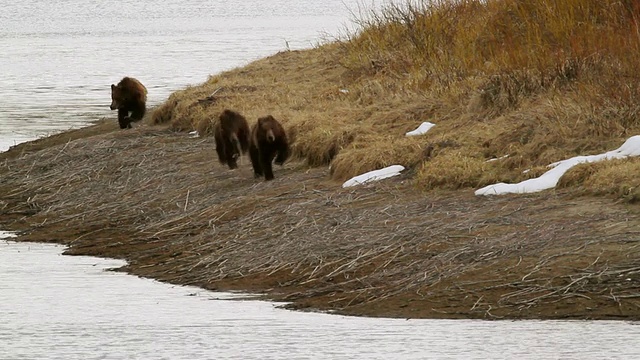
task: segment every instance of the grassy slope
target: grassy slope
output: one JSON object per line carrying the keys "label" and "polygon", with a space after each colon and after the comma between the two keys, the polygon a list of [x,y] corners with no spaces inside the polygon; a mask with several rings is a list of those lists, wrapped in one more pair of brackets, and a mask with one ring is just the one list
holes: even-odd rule
{"label": "grassy slope", "polygon": [[[479,187],[499,181],[513,182],[540,175],[550,163],[577,155],[600,153],[617,148],[627,137],[640,133],[640,91],[635,70],[639,67],[638,5],[632,1],[506,1],[490,0],[483,4],[477,1],[455,1],[433,6],[388,7],[381,12],[363,16],[361,31],[349,38],[313,50],[278,56],[212,77],[204,84],[175,93],[153,116],[154,123],[170,122],[176,130],[196,128],[206,134],[217,115],[224,108],[238,109],[252,120],[268,112],[281,120],[295,139],[295,153],[312,165],[331,164],[333,179],[343,180],[360,173],[396,163],[415,169],[417,183],[422,189]],[[638,177],[632,176],[640,162],[632,160],[611,164],[584,165],[590,168],[572,175],[572,180],[561,184],[589,193],[612,194],[634,201],[638,195]],[[407,139],[404,133],[417,127],[423,120],[438,124],[427,136]],[[219,89],[213,102],[197,102]],[[618,172],[616,185],[607,184],[606,177]],[[509,157],[488,164],[486,159],[505,156]]]}
{"label": "grassy slope", "polygon": [[291,307],[330,309],[342,313],[374,316],[472,318],[603,318],[637,319],[640,313],[638,266],[640,251],[637,240],[640,221],[637,207],[591,197],[573,198],[564,192],[546,192],[530,196],[477,197],[467,191],[429,191],[424,197],[416,193],[410,173],[369,186],[344,189],[329,179],[327,166],[310,168],[302,161],[293,161],[278,169],[273,182],[255,181],[246,162],[237,170],[229,170],[217,163],[212,138],[192,138],[165,128],[141,126],[129,131],[118,130],[115,120],[70,133],[73,141],[62,135],[20,145],[0,156],[0,227],[22,231],[19,240],[60,242],[70,246],[66,253],[127,259],[129,272],[164,281],[221,290],[233,289],[265,293],[268,298],[293,302]]}
{"label": "grassy slope", "polygon": [[[635,200],[639,161],[631,160],[580,166],[563,178],[564,189],[526,196],[475,198],[471,189],[496,181],[524,180],[524,168],[538,175],[548,163],[578,154],[597,153],[618,147],[626,137],[638,133],[636,90],[633,74],[637,53],[634,2],[558,1],[526,1],[489,1],[484,5],[468,1],[434,8],[388,9],[366,21],[360,35],[307,51],[284,52],[212,77],[204,84],[176,92],[149,116],[148,123],[169,126],[141,126],[130,131],[119,131],[114,121],[16,147],[0,156],[0,225],[24,231],[21,240],[62,242],[70,245],[69,253],[126,258],[129,272],[166,281],[215,289],[245,289],[266,292],[270,297],[295,301],[295,307],[316,307],[354,314],[415,317],[546,318],[638,318],[638,209],[633,205],[580,194],[603,193]],[[275,182],[254,181],[248,164],[233,172],[216,163],[212,138],[191,139],[183,132],[195,128],[206,135],[221,109],[235,108],[252,121],[269,112],[284,123],[292,138],[296,157],[276,171]],[[367,187],[340,189],[340,182],[352,175],[398,162],[411,168],[401,176]],[[403,135],[425,120],[438,124],[426,136],[407,138]],[[486,159],[507,154],[511,156],[487,164]]]}

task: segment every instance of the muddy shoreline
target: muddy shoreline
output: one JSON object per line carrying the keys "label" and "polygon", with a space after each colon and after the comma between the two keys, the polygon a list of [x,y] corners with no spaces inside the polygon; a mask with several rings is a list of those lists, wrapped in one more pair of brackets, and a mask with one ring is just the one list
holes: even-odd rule
{"label": "muddy shoreline", "polygon": [[18,241],[57,242],[68,246],[67,254],[126,259],[129,264],[122,271],[175,284],[193,285],[212,290],[239,290],[263,294],[263,298],[291,302],[290,309],[317,309],[352,315],[419,318],[547,319],[613,319],[638,320],[640,316],[640,220],[637,207],[604,198],[576,197],[567,191],[551,191],[525,196],[475,197],[471,189],[422,193],[415,188],[410,173],[371,185],[346,189],[330,179],[327,167],[307,167],[303,161],[293,161],[276,170],[276,180],[268,183],[253,179],[248,159],[234,172],[216,163],[213,138],[196,138],[161,127],[142,125],[130,131],[118,131],[114,122],[106,120],[92,126],[19,145],[0,155],[0,229],[19,231]]}

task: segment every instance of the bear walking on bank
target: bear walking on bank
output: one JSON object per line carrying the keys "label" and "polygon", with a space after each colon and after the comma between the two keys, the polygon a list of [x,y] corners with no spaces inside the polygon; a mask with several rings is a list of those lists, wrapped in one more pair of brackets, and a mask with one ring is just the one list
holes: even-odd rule
{"label": "bear walking on bank", "polygon": [[258,178],[264,176],[266,181],[274,179],[272,163],[275,157],[275,163],[282,166],[289,156],[290,152],[289,145],[285,131],[281,124],[274,118],[270,115],[260,118],[254,125],[251,132],[251,140],[249,150],[255,177]]}
{"label": "bear walking on bank", "polygon": [[234,169],[238,167],[236,162],[241,155],[246,153],[249,147],[249,139],[250,131],[247,121],[243,116],[236,112],[231,110],[224,110],[220,116],[217,123],[214,128],[214,135],[216,146],[216,151],[221,164],[227,164],[230,169]]}
{"label": "bear walking on bank", "polygon": [[[118,109],[118,122],[121,129],[131,128],[131,123],[142,119],[146,111],[147,88],[141,82],[136,79],[129,77],[124,77],[117,85],[111,84],[111,92],[112,102],[110,106],[110,110]],[[131,116],[128,115],[131,111]]]}

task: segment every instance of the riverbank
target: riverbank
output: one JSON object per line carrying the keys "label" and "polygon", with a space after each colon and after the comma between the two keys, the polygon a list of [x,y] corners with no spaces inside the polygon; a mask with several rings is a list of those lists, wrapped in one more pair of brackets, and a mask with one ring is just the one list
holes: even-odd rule
{"label": "riverbank", "polygon": [[[123,270],[164,281],[213,289],[258,292],[270,299],[289,301],[295,309],[320,309],[355,315],[406,317],[503,319],[512,318],[639,319],[640,311],[639,158],[630,158],[576,165],[561,176],[556,188],[529,195],[476,197],[473,190],[499,182],[516,183],[541,176],[552,163],[582,155],[601,154],[620,147],[625,140],[640,133],[640,86],[634,75],[638,66],[637,5],[608,1],[574,1],[550,5],[545,1],[466,1],[399,7],[391,5],[359,22],[361,29],[341,39],[304,51],[284,51],[236,69],[213,75],[205,83],[174,92],[131,131],[119,131],[111,118],[95,125],[20,145],[0,155],[0,227],[22,231],[19,240],[60,242],[69,246],[67,253],[122,258],[130,263]],[[274,182],[254,180],[248,158],[233,172],[217,163],[211,131],[221,110],[235,109],[252,122],[269,113],[282,122],[292,143],[292,160],[276,169]],[[396,164],[406,167],[401,175],[374,184],[344,189],[340,184],[354,175]],[[425,122],[435,124],[425,135],[405,136]]]}
{"label": "riverbank", "polygon": [[329,167],[309,167],[297,159],[276,170],[276,180],[269,182],[254,181],[247,158],[239,170],[230,171],[216,162],[213,138],[194,138],[164,127],[142,125],[130,131],[120,131],[112,118],[92,126],[16,146],[0,156],[0,227],[21,232],[17,240],[65,243],[69,247],[66,253],[125,259],[129,264],[123,271],[172,283],[194,285],[213,290],[238,290],[262,293],[268,299],[291,301],[291,308],[328,310],[343,314],[418,318],[511,318],[638,319],[640,277],[638,273],[640,226],[637,207],[603,198],[577,197],[561,190],[521,196],[476,197],[471,190],[417,192],[409,174],[365,186],[344,189],[329,177]]}

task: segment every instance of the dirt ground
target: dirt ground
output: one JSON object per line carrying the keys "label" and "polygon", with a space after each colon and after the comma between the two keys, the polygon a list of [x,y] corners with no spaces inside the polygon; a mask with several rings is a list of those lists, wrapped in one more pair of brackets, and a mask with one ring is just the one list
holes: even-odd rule
{"label": "dirt ground", "polygon": [[573,196],[570,190],[492,197],[475,197],[472,190],[421,192],[415,189],[410,168],[403,175],[369,185],[344,189],[330,179],[328,167],[309,167],[297,160],[275,168],[275,181],[267,182],[254,179],[247,156],[238,170],[230,170],[217,163],[213,138],[196,138],[164,128],[142,125],[128,131],[119,130],[114,120],[104,120],[93,126],[22,144],[0,155],[0,228],[19,231],[18,241],[56,242],[68,245],[67,254],[122,258],[130,264],[120,270],[170,283],[194,285],[213,290],[239,290],[263,294],[266,299],[289,301],[292,309],[325,310],[343,314],[411,318],[556,319],[640,319],[640,220],[638,207],[603,198]]}

